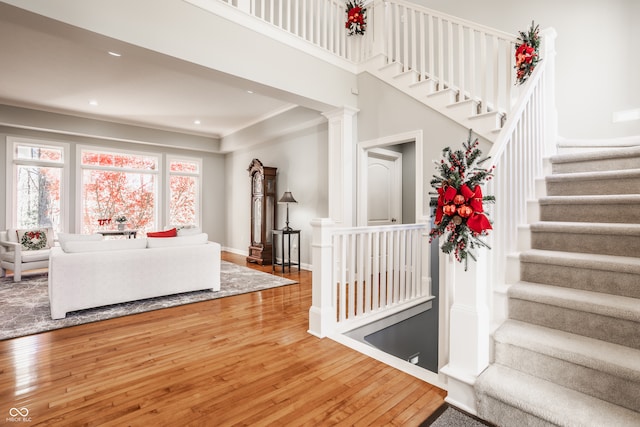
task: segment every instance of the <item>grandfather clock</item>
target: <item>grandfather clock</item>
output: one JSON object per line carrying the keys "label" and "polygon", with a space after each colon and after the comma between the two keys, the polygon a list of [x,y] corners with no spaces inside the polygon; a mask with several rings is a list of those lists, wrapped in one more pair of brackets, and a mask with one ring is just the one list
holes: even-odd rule
{"label": "grandfather clock", "polygon": [[263,265],[271,264],[272,260],[273,243],[272,239],[272,231],[275,227],[276,213],[276,174],[277,168],[271,167],[266,167],[257,159],[253,159],[248,169],[251,181],[251,243],[249,247],[249,254],[247,258],[247,262],[253,262]]}

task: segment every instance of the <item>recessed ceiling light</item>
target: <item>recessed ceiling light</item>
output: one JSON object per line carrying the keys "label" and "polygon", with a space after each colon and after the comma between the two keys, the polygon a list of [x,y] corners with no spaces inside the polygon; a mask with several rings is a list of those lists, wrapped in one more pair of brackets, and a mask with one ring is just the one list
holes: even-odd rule
{"label": "recessed ceiling light", "polygon": [[195,121],[194,119],[194,124],[198,125],[201,124],[201,121],[196,119]]}
{"label": "recessed ceiling light", "polygon": [[108,51],[108,54],[112,56],[119,57],[122,55],[118,53],[113,51]]}
{"label": "recessed ceiling light", "polygon": [[96,100],[91,100],[90,99],[89,104],[93,106],[97,106],[98,105],[98,101]]}
{"label": "recessed ceiling light", "polygon": [[253,91],[249,90],[247,90],[247,93],[251,94],[255,93]]}

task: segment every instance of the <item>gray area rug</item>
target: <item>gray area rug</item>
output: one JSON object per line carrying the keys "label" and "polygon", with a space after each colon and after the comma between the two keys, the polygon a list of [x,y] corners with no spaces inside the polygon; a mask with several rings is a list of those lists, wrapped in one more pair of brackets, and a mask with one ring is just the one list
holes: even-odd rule
{"label": "gray area rug", "polygon": [[464,412],[459,410],[454,407],[447,404],[444,404],[434,412],[434,414],[422,423],[419,427],[425,427],[429,426],[434,427],[482,427],[491,426],[493,425],[480,420],[475,417],[471,416]]}
{"label": "gray area rug", "polygon": [[0,340],[8,339],[76,325],[175,306],[263,290],[296,283],[295,281],[272,275],[228,262],[221,261],[221,291],[197,291],[90,309],[67,313],[66,319],[51,320],[48,296],[48,278],[46,274],[25,277],[21,282],[14,283],[12,277],[0,278],[0,304],[2,316],[0,316]]}

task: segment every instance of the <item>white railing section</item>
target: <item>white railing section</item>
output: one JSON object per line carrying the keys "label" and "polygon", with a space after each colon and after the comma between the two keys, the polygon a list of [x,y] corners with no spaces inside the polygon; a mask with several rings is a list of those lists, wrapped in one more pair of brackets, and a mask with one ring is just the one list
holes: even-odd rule
{"label": "white railing section", "polygon": [[383,51],[389,62],[403,63],[405,71],[413,70],[419,75],[421,80],[432,79],[438,82],[438,90],[452,88],[460,94],[458,101],[469,99],[480,101],[479,113],[494,111],[507,112],[512,105],[514,50],[517,39],[513,35],[419,6],[403,0],[386,1],[384,33],[385,46]]}
{"label": "white railing section", "polygon": [[348,36],[345,28],[346,14],[345,2],[341,0],[217,0],[235,7],[259,19],[352,63],[361,63],[377,55],[383,55],[388,63],[396,62],[402,64],[405,71],[414,71],[420,80],[433,79],[438,85],[438,90],[450,89],[455,90],[460,101],[470,99],[479,102],[478,113],[497,111],[503,113],[509,111],[516,96],[514,82],[514,50],[517,38],[513,35],[445,14],[402,0],[376,0],[365,2],[367,13],[367,27],[365,35]]}
{"label": "white railing section", "polygon": [[312,243],[314,272],[313,281],[313,300],[310,315],[310,332],[322,337],[334,331],[343,332],[429,300],[431,296],[428,274],[423,267],[423,259],[428,241],[428,231],[425,224],[416,224],[373,227],[335,228],[330,220],[318,220],[311,223],[314,230],[314,239]]}
{"label": "white railing section", "polygon": [[[545,158],[555,154],[556,119],[554,89],[553,85],[555,52],[554,48],[555,32],[546,30],[542,35],[541,61],[530,78],[491,150],[488,154],[491,158],[487,167],[495,166],[494,179],[488,182],[486,194],[492,194],[496,197],[497,203],[488,207],[493,223],[494,229],[489,240],[492,250],[483,252],[482,256],[489,256],[490,289],[502,293],[507,290],[499,287],[519,280],[519,271],[508,265],[508,256],[517,252],[519,228],[528,223],[528,203],[535,199],[535,180],[544,177],[543,167]],[[500,323],[506,316],[506,305],[499,307],[492,307],[491,311],[494,315],[493,323]]]}
{"label": "white railing section", "polygon": [[[257,18],[309,42],[310,43],[349,61],[358,62],[365,59],[365,46],[370,37],[349,37],[345,28],[346,14],[346,2],[341,0],[219,0],[252,15]],[[372,5],[367,8],[368,22],[373,22],[375,14],[375,9]]]}

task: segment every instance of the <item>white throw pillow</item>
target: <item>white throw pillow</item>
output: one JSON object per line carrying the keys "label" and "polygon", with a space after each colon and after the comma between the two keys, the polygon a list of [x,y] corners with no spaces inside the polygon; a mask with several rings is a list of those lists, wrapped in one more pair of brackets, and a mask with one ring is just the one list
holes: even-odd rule
{"label": "white throw pillow", "polygon": [[199,227],[185,227],[184,228],[180,228],[177,232],[178,236],[184,236],[200,234],[202,233],[202,229]]}
{"label": "white throw pillow", "polygon": [[146,248],[146,239],[117,239],[112,240],[88,241],[85,240],[69,241],[60,244],[64,252],[71,253],[107,251],[111,251],[131,249],[142,249]]}
{"label": "white throw pillow", "polygon": [[172,247],[179,246],[186,246],[204,244],[208,242],[208,235],[205,233],[193,234],[195,235],[180,236],[169,238],[147,238],[147,247],[150,248]]}

